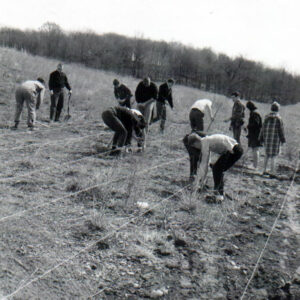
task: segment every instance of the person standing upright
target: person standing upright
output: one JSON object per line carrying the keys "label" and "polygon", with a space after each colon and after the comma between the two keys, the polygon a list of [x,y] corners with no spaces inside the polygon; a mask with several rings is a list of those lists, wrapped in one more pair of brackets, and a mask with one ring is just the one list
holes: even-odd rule
{"label": "person standing upright", "polygon": [[19,86],[16,90],[15,95],[16,100],[15,123],[13,129],[17,129],[19,124],[24,102],[26,102],[28,113],[27,124],[29,128],[33,130],[36,117],[36,111],[40,106],[43,100],[45,92],[45,82],[41,77],[36,80],[32,80],[26,81]]}
{"label": "person standing upright", "polygon": [[161,132],[164,132],[165,125],[166,119],[166,115],[167,111],[166,106],[166,102],[167,100],[170,106],[172,110],[173,109],[173,105],[172,88],[175,82],[172,78],[170,78],[164,83],[159,86],[158,98],[156,104],[157,114],[156,118],[151,121],[154,122],[160,120],[160,128]]}
{"label": "person standing upright", "polygon": [[129,88],[125,85],[120,83],[117,79],[115,79],[113,80],[114,90],[114,94],[116,99],[117,99],[120,106],[124,106],[130,108],[131,108],[131,102],[130,100],[132,96],[132,94]]}
{"label": "person standing upright", "polygon": [[252,149],[253,159],[253,165],[254,169],[256,169],[258,165],[259,153],[259,147],[261,147],[261,144],[259,140],[259,137],[262,125],[262,120],[260,115],[257,111],[257,107],[255,105],[252,101],[248,101],[246,105],[250,112],[249,121],[247,126],[248,132],[247,139],[248,137],[248,147]]}
{"label": "person standing upright", "polygon": [[245,111],[245,107],[240,100],[240,94],[239,92],[236,92],[232,93],[231,97],[234,103],[232,110],[232,117],[225,121],[231,121],[230,127],[229,129],[233,131],[233,136],[235,140],[239,143],[240,143],[240,139],[242,127],[244,123]]}
{"label": "person standing upright", "polygon": [[69,95],[71,95],[72,91],[71,87],[69,83],[66,75],[63,71],[63,67],[62,63],[59,63],[56,70],[50,74],[49,81],[49,88],[51,96],[50,115],[50,122],[54,120],[55,122],[59,121],[60,115],[63,108],[64,102],[64,88],[66,87],[69,91]]}
{"label": "person standing upright", "polygon": [[[146,132],[148,129],[148,127],[151,121],[154,109],[154,101],[151,100],[157,100],[158,94],[158,89],[155,83],[151,81],[149,77],[145,77],[138,85],[135,92],[135,98],[137,103],[137,107],[138,109],[143,115],[145,119],[146,123]],[[149,105],[145,105],[147,101],[151,102],[152,101],[153,102]]]}
{"label": "person standing upright", "polygon": [[263,143],[265,150],[265,155],[264,164],[263,175],[267,174],[266,170],[269,159],[271,160],[271,175],[275,175],[275,159],[278,155],[280,151],[280,145],[286,142],[284,131],[283,122],[279,114],[280,105],[276,101],[271,104],[271,112],[265,117],[259,139],[261,143]]}

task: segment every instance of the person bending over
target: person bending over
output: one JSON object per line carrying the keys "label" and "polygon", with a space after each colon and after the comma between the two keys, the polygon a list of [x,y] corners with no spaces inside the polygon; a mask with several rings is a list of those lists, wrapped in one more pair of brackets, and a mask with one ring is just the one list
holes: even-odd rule
{"label": "person bending over", "polygon": [[119,155],[121,152],[121,148],[126,145],[130,145],[132,136],[133,136],[133,131],[138,142],[142,142],[144,138],[142,131],[146,124],[143,116],[134,112],[130,109],[123,107],[117,106],[119,107],[112,107],[106,110],[102,114],[102,118],[104,122],[108,127],[114,131],[111,155]]}
{"label": "person bending over", "polygon": [[212,122],[213,118],[212,113],[212,101],[207,99],[200,99],[195,102],[190,109],[189,117],[190,121],[191,129],[194,130],[199,131],[203,131],[204,129],[204,118],[206,111],[207,111]]}
{"label": "person bending over", "polygon": [[28,111],[27,124],[30,130],[34,130],[34,126],[36,118],[36,110],[38,110],[43,100],[45,92],[45,82],[41,77],[36,80],[31,80],[23,82],[16,90],[15,95],[16,102],[15,119],[15,124],[13,129],[17,129],[20,121],[20,117],[23,109],[24,102],[26,103]]}
{"label": "person bending over", "polygon": [[200,187],[202,188],[204,184],[207,174],[211,151],[212,152],[220,155],[218,159],[215,163],[210,165],[212,169],[214,182],[214,188],[217,200],[221,201],[225,198],[223,197],[224,191],[224,173],[236,163],[241,157],[243,153],[243,150],[240,144],[238,144],[236,140],[232,138],[222,134],[214,134],[209,136],[201,137],[197,133],[193,133],[188,136],[188,145],[201,151],[201,161],[199,169],[199,173]]}

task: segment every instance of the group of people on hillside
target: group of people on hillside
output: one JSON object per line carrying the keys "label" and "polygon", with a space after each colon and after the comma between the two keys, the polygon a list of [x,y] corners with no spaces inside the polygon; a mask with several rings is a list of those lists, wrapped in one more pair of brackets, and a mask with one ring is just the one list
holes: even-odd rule
{"label": "group of people on hillside", "polygon": [[[233,131],[233,138],[222,134],[207,135],[204,131],[204,123],[203,121],[205,113],[208,112],[211,122],[215,119],[212,115],[212,102],[207,99],[202,99],[195,102],[191,107],[189,116],[192,132],[184,137],[183,142],[189,154],[190,160],[190,179],[194,180],[197,174],[200,181],[200,187],[204,186],[209,166],[211,167],[213,175],[216,200],[221,201],[224,199],[224,173],[238,161],[243,156],[243,149],[241,145],[240,139],[242,128],[247,132],[248,144],[248,148],[252,150],[253,156],[253,167],[255,170],[258,166],[259,152],[259,147],[265,146],[265,157],[262,175],[269,175],[273,176],[275,173],[275,158],[278,156],[281,144],[285,143],[284,129],[282,120],[279,114],[280,105],[275,100],[271,106],[271,111],[265,118],[263,123],[255,105],[251,100],[247,102],[246,107],[250,110],[248,125],[244,128],[245,106],[241,103],[239,92],[234,92],[231,96],[234,103],[231,117],[224,122],[230,121],[230,125],[229,129]],[[211,152],[219,155],[218,159],[214,164],[210,163],[209,157]],[[267,167],[269,159],[271,162],[271,174],[267,173]],[[198,166],[200,170],[197,172]]]}
{"label": "group of people on hillside", "polygon": [[[189,119],[192,131],[184,137],[183,142],[189,154],[190,160],[190,180],[198,178],[200,182],[200,188],[204,186],[209,166],[212,170],[216,200],[222,201],[224,197],[224,173],[236,163],[243,155],[243,150],[240,140],[243,127],[248,134],[248,148],[252,149],[253,157],[253,167],[257,169],[259,156],[259,147],[265,146],[265,157],[263,174],[267,174],[268,161],[271,160],[271,174],[275,173],[275,158],[279,154],[280,144],[285,143],[285,139],[282,119],[279,114],[280,105],[275,101],[271,106],[271,112],[265,118],[263,123],[255,105],[251,100],[246,105],[250,112],[248,125],[244,127],[245,109],[238,92],[233,92],[231,97],[234,102],[231,117],[224,122],[230,121],[230,129],[233,133],[233,138],[223,134],[215,134],[209,135],[204,132],[204,118],[207,113],[211,124],[215,118],[212,113],[212,101],[208,99],[197,100],[191,107],[189,113]],[[136,139],[139,152],[144,148],[146,136],[150,124],[160,120],[160,130],[163,134],[165,128],[167,104],[173,109],[172,87],[176,81],[169,79],[158,87],[146,76],[137,86],[135,92],[136,109],[132,108],[133,104],[131,90],[125,85],[120,83],[117,79],[113,79],[114,93],[119,105],[108,108],[102,114],[103,121],[114,133],[110,155],[119,155],[123,148],[130,150],[131,138]],[[35,117],[35,110],[39,108],[45,93],[45,82],[41,77],[34,81],[27,81],[21,84],[16,90],[16,109],[14,130],[18,127],[24,102],[28,109],[28,128],[34,129]],[[60,62],[55,71],[50,74],[49,81],[49,87],[51,96],[50,115],[50,121],[59,121],[64,102],[64,88],[69,89],[69,96],[73,92]],[[220,155],[216,163],[210,163],[210,156],[211,152]]]}

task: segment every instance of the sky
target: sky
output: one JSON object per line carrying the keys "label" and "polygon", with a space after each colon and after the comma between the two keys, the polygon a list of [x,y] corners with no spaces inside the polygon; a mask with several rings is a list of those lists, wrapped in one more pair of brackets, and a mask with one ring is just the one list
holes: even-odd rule
{"label": "sky", "polygon": [[73,0],[0,0],[0,26],[7,26],[22,29],[39,29],[45,22],[54,22],[67,31],[86,31],[90,30],[99,34],[112,32],[132,37],[137,36],[157,40],[174,41],[198,48],[208,47],[218,53],[225,53],[231,57],[242,56],[249,59],[261,62],[268,66],[279,68],[283,68],[292,73],[300,75],[300,0],[294,0],[87,0],[83,1]]}

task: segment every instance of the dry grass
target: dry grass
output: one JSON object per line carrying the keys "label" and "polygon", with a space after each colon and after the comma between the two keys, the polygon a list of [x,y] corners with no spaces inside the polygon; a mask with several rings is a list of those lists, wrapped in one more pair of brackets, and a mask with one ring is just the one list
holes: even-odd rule
{"label": "dry grass", "polygon": [[[232,103],[225,97],[178,85],[174,87],[174,111],[168,110],[168,120],[165,135],[160,135],[157,123],[150,128],[148,148],[143,154],[132,153],[117,159],[102,155],[112,132],[104,130],[100,116],[104,108],[117,104],[113,98],[112,81],[116,74],[88,69],[78,65],[66,64],[65,69],[73,89],[71,119],[68,123],[63,123],[31,133],[24,131],[25,121],[19,132],[11,132],[6,129],[13,119],[14,107],[14,91],[17,84],[26,79],[33,79],[39,76],[48,79],[48,75],[56,66],[57,62],[4,48],[0,49],[1,63],[0,95],[4,104],[0,113],[2,128],[1,154],[0,231],[0,295],[8,295],[37,275],[44,276],[20,291],[16,296],[25,299],[87,298],[97,294],[93,299],[106,299],[147,298],[161,290],[167,299],[204,297],[212,299],[217,294],[231,298],[234,289],[239,296],[248,278],[248,273],[265,241],[263,234],[256,234],[259,225],[266,232],[271,225],[289,181],[269,181],[252,174],[246,170],[235,168],[226,174],[226,186],[229,197],[221,204],[205,202],[205,196],[212,191],[193,194],[188,188],[180,190],[188,185],[189,162],[181,140],[189,130],[188,118],[189,108],[196,99],[208,98],[214,101],[213,110],[222,105],[210,132],[231,134],[223,121],[230,115]],[[291,168],[295,162],[299,143],[298,128],[298,105],[281,108],[281,114],[285,123],[288,147],[279,157],[278,163]],[[49,93],[44,104],[38,114],[38,118],[43,121],[47,119],[49,108]],[[126,83],[133,92],[139,80],[122,76],[121,81]],[[269,105],[257,103],[263,115],[269,111]],[[1,218],[29,209],[21,215],[1,221]],[[136,202],[146,202],[149,206],[148,210],[138,206]],[[271,249],[276,248],[280,235],[271,244]],[[65,259],[66,263],[45,274]],[[297,246],[296,241],[287,248],[291,251]],[[212,188],[212,178],[210,173],[207,184]],[[234,269],[233,259],[241,268]],[[244,164],[248,165],[249,157],[245,156]],[[246,139],[243,135],[242,142],[246,148]],[[289,175],[290,169],[281,167]],[[230,257],[225,253],[237,253]],[[90,244],[89,250],[81,251]],[[234,278],[237,282],[231,282],[229,278]],[[292,272],[292,267],[284,272]]]}

